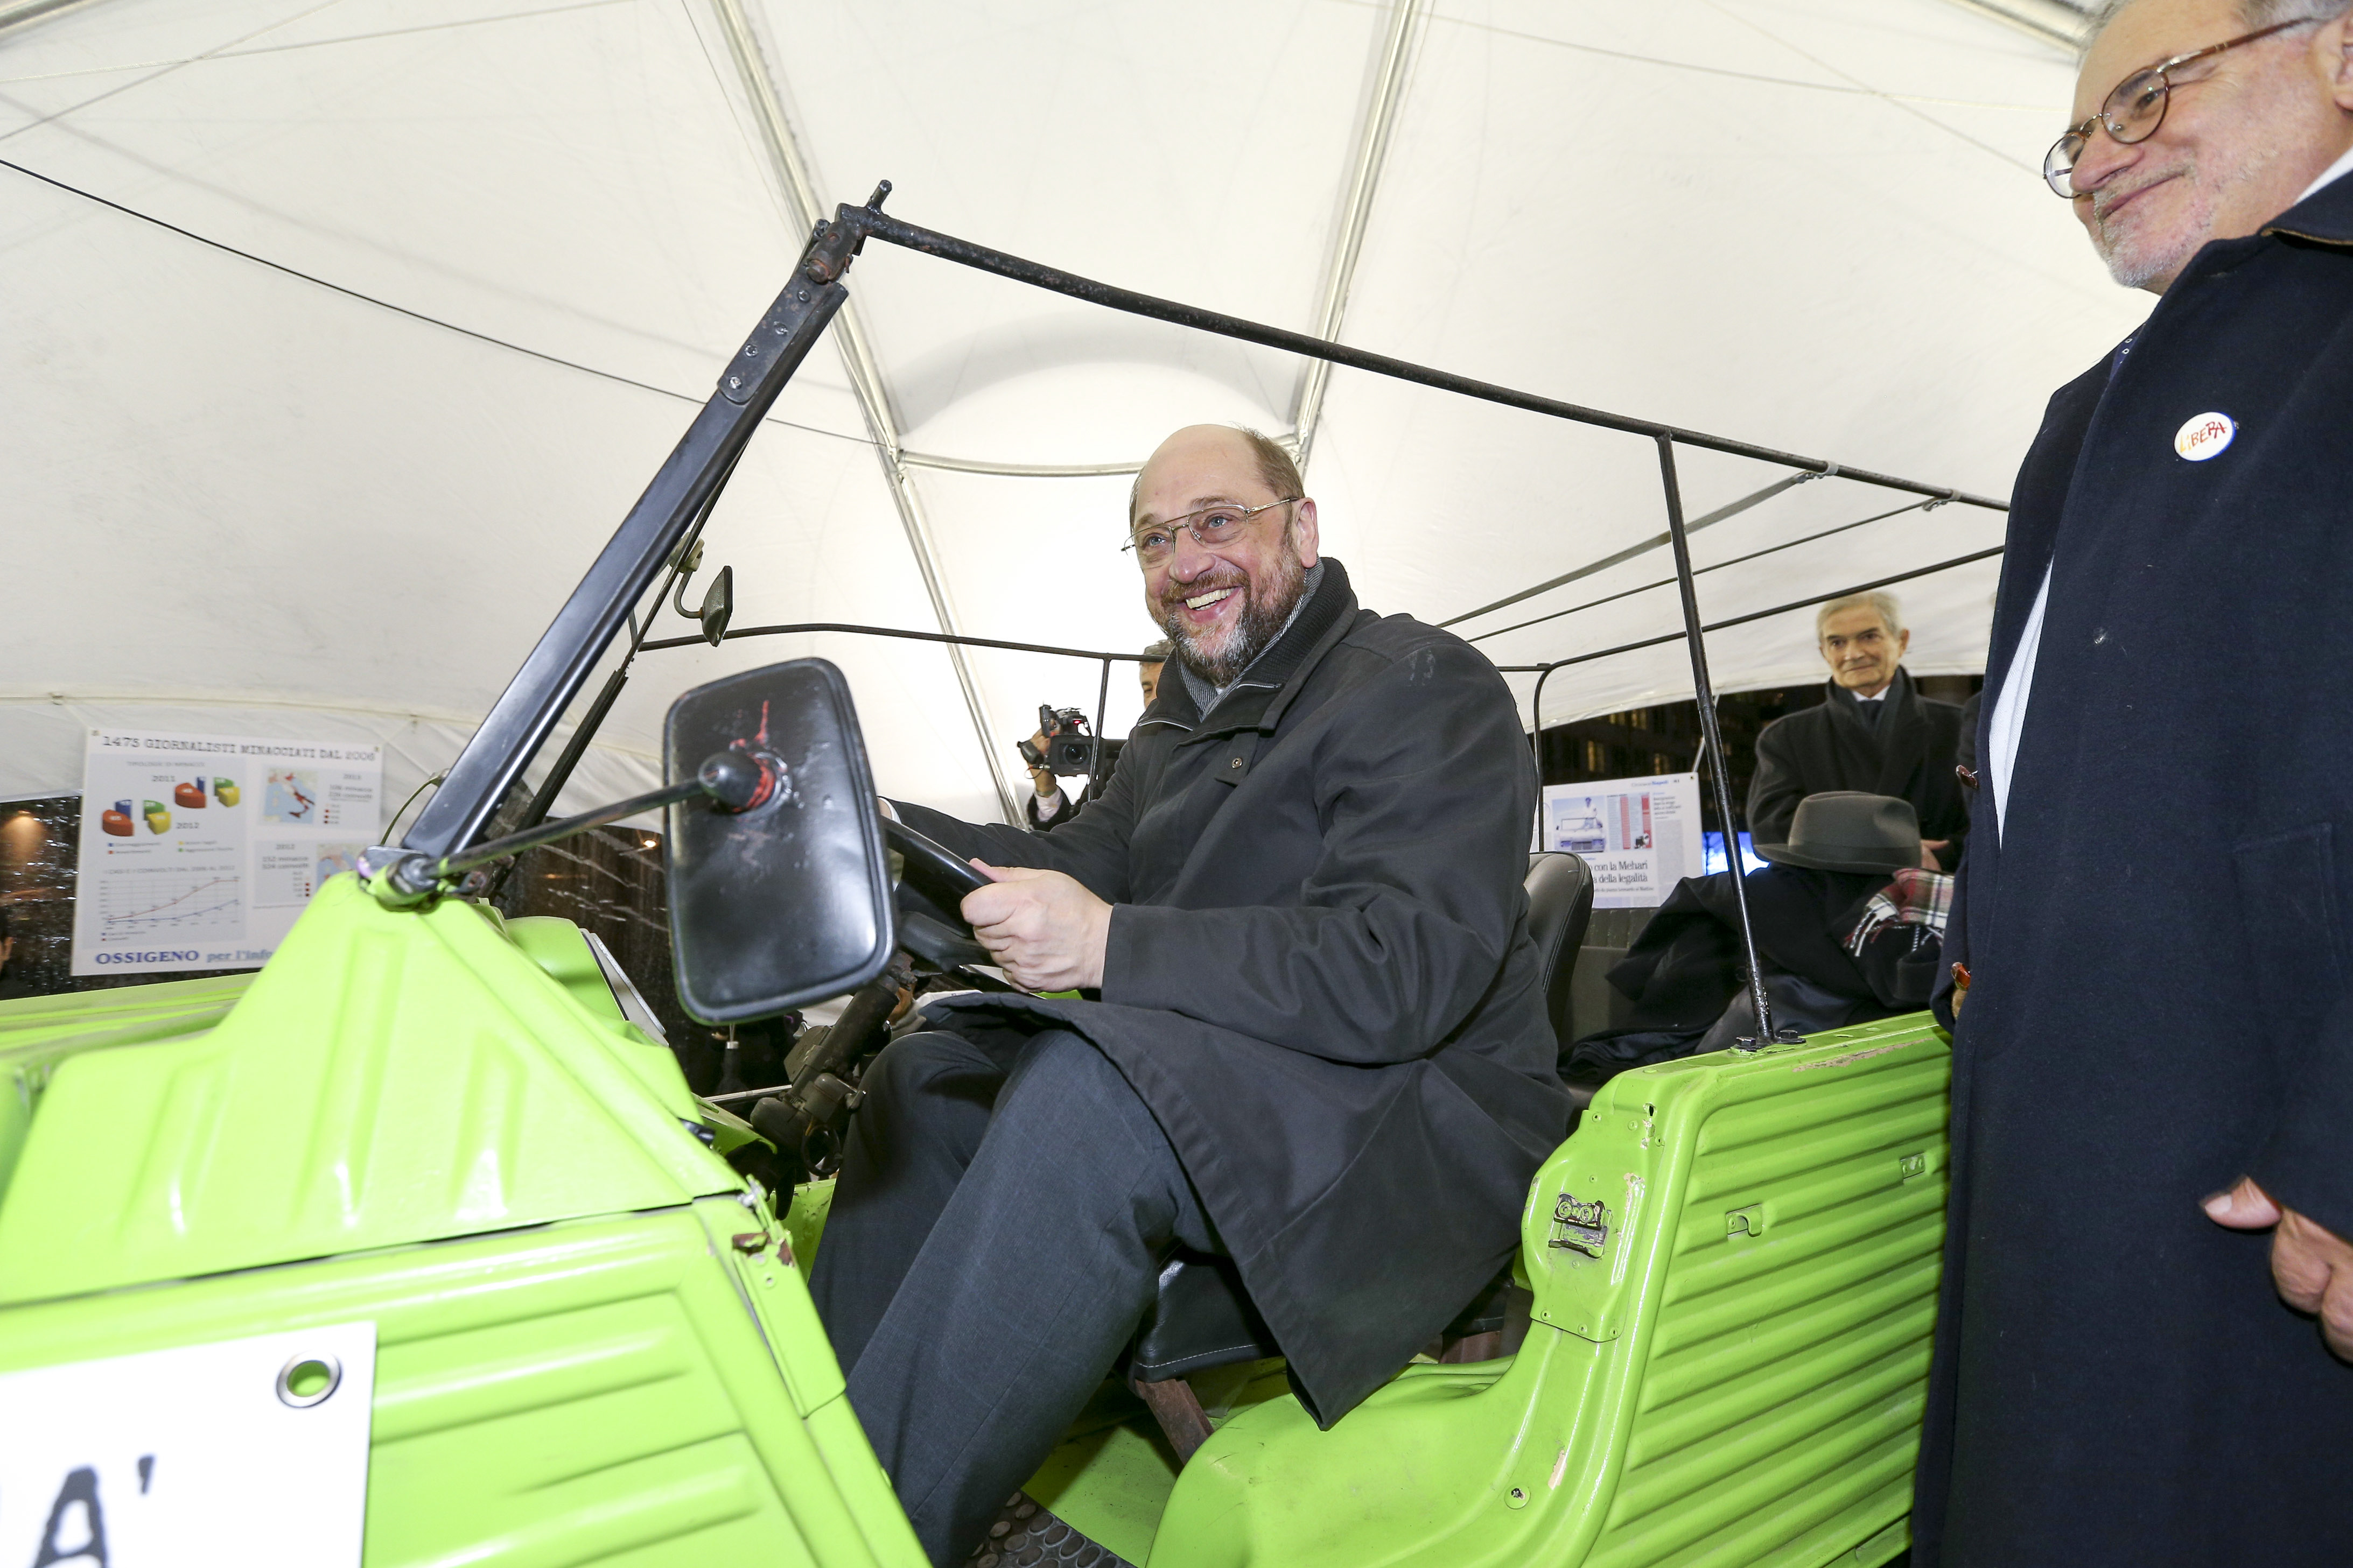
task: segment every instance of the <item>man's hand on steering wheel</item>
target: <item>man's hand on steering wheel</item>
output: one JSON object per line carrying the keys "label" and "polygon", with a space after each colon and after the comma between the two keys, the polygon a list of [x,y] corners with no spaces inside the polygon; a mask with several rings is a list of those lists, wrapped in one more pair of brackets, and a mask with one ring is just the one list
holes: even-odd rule
{"label": "man's hand on steering wheel", "polygon": [[1021,868],[996,868],[976,858],[970,863],[994,884],[965,895],[960,910],[996,963],[1015,984],[1036,993],[1101,987],[1112,908],[1071,877],[1056,871]]}

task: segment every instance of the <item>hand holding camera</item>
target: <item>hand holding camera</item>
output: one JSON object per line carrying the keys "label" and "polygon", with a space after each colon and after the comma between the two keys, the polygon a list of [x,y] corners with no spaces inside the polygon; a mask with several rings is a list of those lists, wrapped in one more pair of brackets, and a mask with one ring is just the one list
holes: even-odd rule
{"label": "hand holding camera", "polygon": [[1087,731],[1087,719],[1080,709],[1055,709],[1042,704],[1039,710],[1039,730],[1029,739],[1017,743],[1017,748],[1029,768],[1040,796],[1052,793],[1057,787],[1053,777],[1087,777],[1093,773],[1099,739]]}

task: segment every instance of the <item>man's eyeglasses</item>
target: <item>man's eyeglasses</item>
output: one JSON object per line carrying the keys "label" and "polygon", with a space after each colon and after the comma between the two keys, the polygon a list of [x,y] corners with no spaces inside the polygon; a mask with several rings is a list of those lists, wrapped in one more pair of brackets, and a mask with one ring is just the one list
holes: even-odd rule
{"label": "man's eyeglasses", "polygon": [[1140,566],[1148,569],[1165,563],[1174,553],[1177,531],[1187,531],[1203,548],[1214,550],[1237,539],[1249,522],[1262,511],[1293,504],[1303,497],[1293,497],[1255,507],[1244,507],[1235,503],[1220,503],[1162,522],[1150,523],[1137,529],[1123,551],[1134,551]]}
{"label": "man's eyeglasses", "polygon": [[2047,184],[2061,197],[2073,200],[2091,194],[2075,190],[2071,178],[2095,127],[2104,127],[2118,144],[2133,145],[2153,135],[2162,123],[2169,103],[2172,73],[2183,67],[2292,27],[2309,25],[2322,18],[2303,17],[2279,23],[2195,51],[2177,56],[2128,76],[2109,93],[2097,112],[2057,139],[2046,154],[2042,172]]}

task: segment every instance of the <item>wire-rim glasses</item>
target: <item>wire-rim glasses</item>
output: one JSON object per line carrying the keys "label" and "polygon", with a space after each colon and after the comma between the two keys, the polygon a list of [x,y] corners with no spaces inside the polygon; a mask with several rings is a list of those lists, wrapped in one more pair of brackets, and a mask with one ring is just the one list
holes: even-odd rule
{"label": "wire-rim glasses", "polygon": [[2075,200],[2091,195],[2074,188],[2071,177],[2094,128],[2103,126],[2118,144],[2133,145],[2154,134],[2164,120],[2169,102],[2172,72],[2183,67],[2292,27],[2310,25],[2323,18],[2298,17],[2176,57],[2130,74],[2107,95],[2097,112],[2060,137],[2046,153],[2042,174],[2049,187],[2063,199]]}
{"label": "wire-rim glasses", "polygon": [[1293,504],[1304,498],[1294,496],[1251,508],[1236,503],[1219,503],[1161,522],[1150,523],[1137,529],[1123,551],[1134,551],[1141,567],[1147,569],[1162,564],[1174,553],[1177,531],[1187,531],[1203,548],[1213,550],[1234,541],[1255,517],[1266,510]]}

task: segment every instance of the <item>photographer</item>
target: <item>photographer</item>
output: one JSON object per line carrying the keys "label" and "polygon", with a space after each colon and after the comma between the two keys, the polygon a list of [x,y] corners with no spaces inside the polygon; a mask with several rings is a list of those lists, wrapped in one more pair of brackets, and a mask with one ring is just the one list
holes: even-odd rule
{"label": "photographer", "polygon": [[[1064,720],[1076,716],[1073,711],[1041,709],[1041,728],[1018,748],[1026,763],[1029,764],[1034,794],[1023,803],[1028,826],[1033,832],[1047,833],[1076,817],[1082,803],[1071,800],[1060,789],[1049,750],[1050,740],[1065,731]],[[1155,700],[1160,674],[1171,649],[1165,638],[1144,648],[1144,661],[1137,666],[1144,707],[1148,711]],[[1100,778],[1087,786],[1084,798],[1096,798],[1108,784],[1123,743],[1112,739],[1102,742],[1104,752]],[[1045,720],[1055,719],[1055,729],[1050,732]]]}

